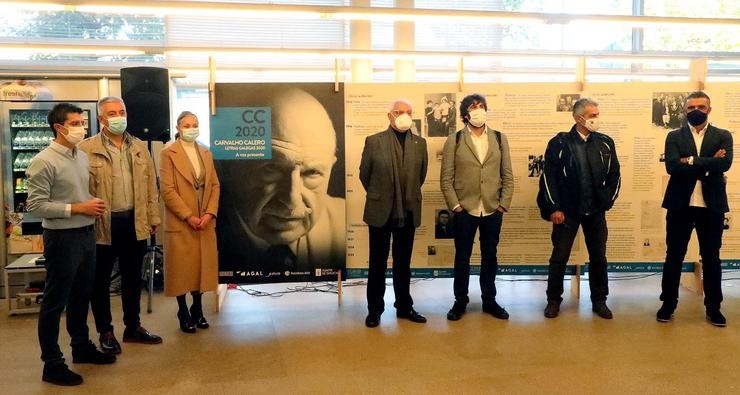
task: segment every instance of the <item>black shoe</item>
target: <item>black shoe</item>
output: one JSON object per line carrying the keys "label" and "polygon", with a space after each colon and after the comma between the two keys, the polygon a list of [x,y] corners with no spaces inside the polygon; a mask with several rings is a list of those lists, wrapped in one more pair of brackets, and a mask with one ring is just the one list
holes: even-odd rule
{"label": "black shoe", "polygon": [[195,320],[194,321],[195,325],[200,329],[206,329],[210,326],[208,322],[205,318],[206,317],[201,316],[201,317]]}
{"label": "black shoe", "polygon": [[100,365],[115,363],[116,359],[114,355],[107,354],[100,352],[92,342],[88,341],[86,344],[73,347],[72,354],[74,363],[86,363]]}
{"label": "black shoe", "polygon": [[66,364],[63,363],[50,366],[46,364],[43,369],[42,381],[63,386],[76,386],[83,383],[83,378],[78,374],[70,370]]}
{"label": "black shoe", "polygon": [[447,314],[447,319],[451,321],[456,321],[461,319],[462,315],[464,315],[466,310],[466,304],[461,303],[456,301],[453,305],[452,307]]}
{"label": "black shoe", "polygon": [[673,316],[676,306],[668,303],[663,303],[663,304],[656,314],[656,320],[663,323],[670,322]]}
{"label": "black shoe", "polygon": [[114,335],[113,331],[109,331],[101,334],[99,338],[100,346],[101,351],[107,354],[120,354],[122,350],[120,345]]}
{"label": "black shoe", "polygon": [[706,313],[706,317],[709,322],[713,325],[719,327],[725,327],[726,325],[726,319],[718,309],[716,310],[707,310]]}
{"label": "black shoe", "polygon": [[544,310],[544,316],[547,318],[555,318],[559,315],[561,302],[557,301],[548,301],[546,308]]}
{"label": "black shoe", "polygon": [[192,321],[194,325],[201,329],[205,329],[209,328],[209,324],[205,318],[204,318],[201,306],[196,307],[194,304],[190,309],[190,316],[192,317]]}
{"label": "black shoe", "polygon": [[144,327],[140,326],[138,328],[131,330],[127,327],[124,331],[123,340],[125,342],[129,342],[145,344],[158,344],[162,343],[162,338],[148,331]]}
{"label": "black shoe", "polygon": [[606,302],[596,302],[592,307],[592,311],[594,312],[600,317],[604,319],[612,319],[613,315],[611,311],[606,304]]}
{"label": "black shoe", "polygon": [[373,328],[377,327],[380,323],[380,315],[378,314],[368,314],[368,315],[365,320],[365,325],[369,328]]}
{"label": "black shoe", "polygon": [[406,312],[397,311],[396,314],[397,318],[407,319],[413,322],[418,323],[426,323],[427,319],[413,309],[410,310]]}
{"label": "black shoe", "polygon": [[177,316],[178,318],[181,331],[185,333],[195,333],[196,331],[195,325],[192,320],[190,314],[186,312],[184,313],[178,312]]}
{"label": "black shoe", "polygon": [[490,301],[492,302],[487,302],[483,303],[483,307],[482,308],[483,312],[493,315],[496,318],[503,320],[509,320],[509,313],[495,301]]}

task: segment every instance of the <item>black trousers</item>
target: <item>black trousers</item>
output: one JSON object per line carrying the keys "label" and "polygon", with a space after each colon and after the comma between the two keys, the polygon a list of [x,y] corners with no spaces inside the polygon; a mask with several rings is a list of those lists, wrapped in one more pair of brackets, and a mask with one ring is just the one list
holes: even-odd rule
{"label": "black trousers", "polygon": [[589,283],[592,303],[606,301],[608,294],[608,281],[606,251],[606,244],[608,236],[608,231],[604,212],[583,216],[571,215],[566,217],[564,223],[553,226],[551,237],[553,246],[553,250],[549,263],[547,297],[548,301],[562,301],[563,283],[566,267],[579,226],[583,226],[583,232],[589,257]]}
{"label": "black trousers", "polygon": [[719,309],[723,298],[721,287],[721,271],[720,250],[722,241],[724,214],[711,211],[706,208],[688,207],[684,209],[668,210],[666,218],[667,237],[666,235],[667,254],[663,269],[661,301],[676,306],[678,299],[681,270],[692,231],[696,229],[703,269],[704,303],[707,310]]}
{"label": "black trousers", "polygon": [[89,339],[87,321],[88,308],[93,286],[93,281],[95,274],[95,238],[93,226],[91,225],[83,228],[62,230],[43,229],[46,276],[46,281],[38,321],[38,335],[41,352],[41,359],[48,365],[65,363],[58,342],[61,313],[66,309],[66,326],[71,339],[71,345],[73,349],[88,343]]}
{"label": "black trousers", "polygon": [[121,294],[124,324],[127,328],[136,329],[140,324],[140,302],[142,278],[142,263],[147,244],[146,240],[138,241],[136,238],[134,212],[130,211],[123,213],[112,213],[111,220],[111,245],[97,245],[97,267],[93,295],[91,302],[92,309],[95,320],[96,330],[101,334],[113,330],[110,301],[110,293],[111,275],[116,257],[119,263],[119,273],[121,277]]}
{"label": "black trousers", "polygon": [[368,310],[369,314],[382,314],[384,310],[385,276],[392,237],[393,279],[393,285],[396,300],[393,307],[404,313],[412,309],[413,301],[410,295],[410,283],[411,275],[410,264],[413,247],[415,230],[412,218],[407,218],[405,227],[399,227],[388,224],[382,227],[368,226],[369,232],[369,268],[367,290]]}
{"label": "black trousers", "polygon": [[496,293],[495,279],[498,267],[497,251],[502,223],[503,214],[497,211],[493,214],[486,216],[472,216],[466,210],[454,215],[455,235],[454,239],[455,249],[454,274],[454,294],[456,302],[466,305],[469,301],[468,293],[469,289],[470,259],[476,231],[480,233],[479,237],[481,257],[480,284],[482,300],[484,304],[495,301]]}

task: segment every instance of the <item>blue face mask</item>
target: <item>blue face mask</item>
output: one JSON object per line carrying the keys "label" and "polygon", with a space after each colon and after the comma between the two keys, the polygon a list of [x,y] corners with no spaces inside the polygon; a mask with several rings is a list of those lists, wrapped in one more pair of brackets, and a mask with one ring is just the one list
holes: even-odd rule
{"label": "blue face mask", "polygon": [[127,125],[127,117],[114,117],[108,118],[108,131],[116,135],[121,135],[126,131]]}

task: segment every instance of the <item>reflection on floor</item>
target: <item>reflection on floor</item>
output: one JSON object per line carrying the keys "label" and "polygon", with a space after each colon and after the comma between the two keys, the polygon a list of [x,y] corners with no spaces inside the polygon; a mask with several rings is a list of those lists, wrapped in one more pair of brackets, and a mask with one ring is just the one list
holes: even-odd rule
{"label": "reflection on floor", "polygon": [[[195,393],[446,393],[739,393],[740,379],[737,373],[740,351],[740,281],[724,282],[725,302],[722,309],[728,320],[728,328],[714,328],[705,321],[701,297],[683,290],[674,322],[663,324],[655,322],[660,275],[635,280],[612,281],[609,302],[615,317],[611,322],[592,315],[587,282],[583,282],[581,303],[572,298],[567,284],[561,317],[551,320],[543,318],[545,281],[505,281],[522,278],[499,277],[498,300],[511,313],[510,321],[501,321],[481,313],[476,278],[471,281],[471,305],[460,322],[447,322],[445,315],[452,302],[452,282],[449,278],[418,282],[411,286],[416,309],[430,319],[425,325],[395,320],[392,286],[387,288],[386,310],[379,328],[364,328],[365,309],[365,286],[345,287],[342,306],[338,307],[336,295],[324,293],[295,293],[276,298],[250,296],[240,291],[230,291],[221,314],[208,313],[212,328],[191,335],[178,332],[175,299],[156,295],[153,314],[141,317],[146,328],[165,337],[162,346],[124,345],[117,364],[107,366],[72,365],[86,380],[74,393],[178,394]],[[65,390],[42,383],[35,315],[5,318],[5,302],[0,316],[0,380],[3,394],[55,393]],[[117,297],[113,303],[117,336],[122,337],[120,301]],[[268,292],[285,290],[286,285],[264,285],[248,287]],[[70,356],[67,334],[63,332],[60,339],[66,356]]]}

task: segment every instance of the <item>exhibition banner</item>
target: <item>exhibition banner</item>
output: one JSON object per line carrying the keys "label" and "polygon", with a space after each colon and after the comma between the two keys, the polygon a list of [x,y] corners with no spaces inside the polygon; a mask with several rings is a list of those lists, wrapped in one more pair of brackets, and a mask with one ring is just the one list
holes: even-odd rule
{"label": "exhibition banner", "polygon": [[[488,126],[506,134],[510,146],[515,183],[512,205],[504,217],[498,256],[500,274],[545,274],[552,248],[550,239],[551,223],[541,220],[536,200],[544,153],[547,143],[557,132],[570,130],[574,122],[572,114],[573,102],[582,97],[593,97],[600,105],[601,131],[614,139],[621,168],[622,186],[616,205],[607,213],[609,233],[607,256],[612,271],[659,271],[665,256],[665,212],[661,205],[668,178],[662,156],[667,133],[685,123],[682,113],[683,100],[692,89],[692,83],[589,83],[583,92],[576,83],[466,84],[462,93],[456,84],[433,83],[395,84],[346,84],[347,194],[348,250],[347,265],[350,277],[364,277],[368,263],[368,229],[362,220],[365,193],[357,176],[357,171],[365,137],[387,128],[387,108],[394,99],[401,97],[411,100],[417,133],[426,138],[429,154],[429,169],[423,189],[422,225],[417,229],[412,260],[413,276],[445,277],[450,275],[454,260],[454,213],[445,203],[439,184],[442,146],[447,137],[464,126],[458,115],[460,100],[468,94],[479,93],[488,99]],[[734,131],[740,126],[740,84],[707,84],[706,92],[712,97],[711,124]],[[729,265],[740,256],[740,233],[736,228],[734,214],[727,213],[721,258]],[[728,192],[731,209],[740,206],[740,174],[736,164],[728,173]],[[588,264],[588,255],[580,230],[573,247],[569,264]],[[686,258],[686,262],[699,262],[698,244],[694,234]],[[474,266],[480,263],[479,247],[475,244],[471,261]],[[684,270],[692,270],[693,265],[687,264]]]}
{"label": "exhibition banner", "polygon": [[[576,83],[510,83],[466,84],[462,92],[457,83],[434,83],[344,84],[336,94],[333,84],[216,84],[217,115],[212,118],[211,149],[219,152],[216,163],[222,183],[222,205],[218,227],[221,282],[254,282],[297,281],[336,278],[336,271],[346,267],[349,277],[366,277],[368,264],[368,229],[362,219],[366,195],[359,178],[359,165],[366,137],[385,130],[389,124],[387,114],[394,99],[405,98],[413,104],[413,132],[427,140],[429,170],[422,191],[422,224],[416,231],[412,257],[412,275],[419,277],[451,277],[454,258],[454,212],[447,206],[440,189],[441,154],[446,139],[465,126],[459,116],[459,103],[467,94],[480,93],[488,102],[488,126],[505,134],[509,142],[514,176],[514,196],[509,212],[505,213],[498,253],[501,274],[546,274],[552,247],[550,239],[551,223],[541,220],[536,198],[547,142],[560,131],[569,131],[573,124],[573,103],[581,97],[591,97],[599,103],[601,131],[614,139],[623,183],[615,206],[607,213],[608,229],[607,257],[612,271],[657,271],[665,258],[665,211],[661,205],[668,178],[663,157],[665,138],[669,132],[685,123],[682,108],[685,97],[695,86],[687,82],[631,83],[587,83],[584,90]],[[712,98],[711,124],[734,132],[740,128],[740,83],[708,83],[705,90]],[[732,211],[726,215],[721,258],[730,266],[740,258],[740,224]],[[740,171],[737,164],[726,173],[730,210],[740,207]],[[569,265],[589,263],[581,230],[573,245]],[[699,262],[699,248],[694,234],[685,261]],[[471,261],[474,275],[480,261],[479,246],[475,244]],[[260,123],[257,109],[270,114],[269,123]],[[259,153],[263,156],[236,156],[245,152]]]}
{"label": "exhibition banner", "polygon": [[342,87],[335,93],[333,84],[216,84],[217,112],[211,119],[211,148],[214,152],[215,164],[221,184],[221,196],[217,227],[219,258],[219,278],[221,283],[250,283],[336,280],[338,274],[345,266],[344,116]]}

